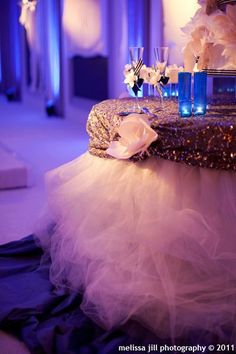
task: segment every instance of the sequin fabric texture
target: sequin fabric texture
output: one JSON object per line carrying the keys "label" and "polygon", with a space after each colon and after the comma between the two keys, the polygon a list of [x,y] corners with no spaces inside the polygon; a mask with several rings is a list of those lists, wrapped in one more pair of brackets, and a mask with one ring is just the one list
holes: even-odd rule
{"label": "sequin fabric texture", "polygon": [[[130,160],[135,161],[142,160],[154,155],[166,159],[184,163],[189,165],[202,167],[236,171],[236,105],[213,105],[209,107],[205,116],[193,116],[189,118],[181,118],[178,113],[178,103],[170,99],[165,102],[164,109],[160,110],[160,102],[154,98],[144,98],[139,101],[141,106],[149,117],[152,128],[157,132],[158,136],[157,140],[153,142],[145,153],[140,153],[133,156]],[[89,115],[87,123],[87,131],[90,137],[89,148],[89,152],[94,155],[104,158],[110,158],[106,151],[111,141],[118,139],[117,130],[121,122],[129,112],[132,112],[133,102],[133,98],[125,98],[121,99],[112,99],[104,101],[94,106]]]}

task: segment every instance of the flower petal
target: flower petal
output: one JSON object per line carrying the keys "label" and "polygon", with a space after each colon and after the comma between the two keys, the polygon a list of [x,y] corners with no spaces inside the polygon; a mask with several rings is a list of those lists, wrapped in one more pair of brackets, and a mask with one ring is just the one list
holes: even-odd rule
{"label": "flower petal", "polygon": [[128,147],[119,142],[121,141],[112,141],[108,149],[106,151],[109,155],[118,159],[127,159],[131,157],[132,156],[132,152],[128,151]]}

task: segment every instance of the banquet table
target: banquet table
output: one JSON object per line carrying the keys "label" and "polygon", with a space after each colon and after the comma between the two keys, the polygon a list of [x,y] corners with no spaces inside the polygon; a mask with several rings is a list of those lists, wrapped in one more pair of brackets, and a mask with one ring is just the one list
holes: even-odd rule
{"label": "banquet table", "polygon": [[32,353],[116,353],[126,346],[131,353],[141,349],[149,353],[149,344],[156,344],[159,351],[161,345],[169,345],[169,352],[175,352],[173,345],[215,345],[225,343],[232,352],[236,337],[236,243],[236,111],[234,106],[213,106],[208,109],[207,115],[202,117],[180,118],[177,111],[177,102],[173,100],[166,101],[164,110],[160,110],[157,99],[145,98],[139,102],[144,111],[139,114],[146,117],[157,134],[157,139],[143,152],[138,153],[126,160],[113,159],[107,152],[109,145],[119,139],[118,131],[121,123],[131,115],[133,99],[124,98],[103,101],[92,108],[87,121],[87,130],[90,137],[88,152],[74,160],[47,173],[46,180],[48,199],[45,214],[39,221],[39,229],[29,237],[0,247],[0,259],[2,272],[0,276],[0,329],[11,332],[25,342]]}
{"label": "banquet table", "polygon": [[[99,213],[99,219],[104,221],[109,217],[108,208],[118,210],[110,216],[112,231],[106,241],[113,240],[117,253],[108,248],[107,253],[111,253],[119,265],[126,262],[127,266],[119,266],[123,277],[120,282],[124,287],[129,278],[136,292],[137,309],[130,310],[143,323],[160,336],[166,336],[168,332],[174,338],[185,331],[184,327],[211,329],[219,334],[229,318],[234,318],[235,314],[236,281],[231,271],[236,269],[236,173],[236,105],[209,105],[206,116],[179,117],[177,100],[167,100],[162,110],[156,98],[144,98],[139,100],[140,116],[144,115],[149,121],[151,127],[157,134],[157,139],[144,151],[138,152],[125,161],[111,158],[107,150],[113,141],[119,140],[119,125],[132,114],[133,99],[124,98],[104,101],[94,106],[88,118],[87,129],[90,138],[89,153],[99,159],[96,169],[102,171],[95,183],[100,192],[99,200],[106,199],[106,204],[101,203],[105,216]],[[104,304],[95,301],[106,318],[101,324],[118,323],[121,318],[118,311],[111,314]],[[109,275],[102,285],[109,290],[114,298],[121,296],[124,312],[129,313],[128,306],[132,307],[134,303],[124,306],[130,294],[119,290],[114,291],[108,287]],[[145,297],[156,298],[156,305],[145,315],[139,308],[149,308],[148,299],[145,306],[140,298]],[[168,310],[163,316],[160,312],[161,304],[167,303]],[[111,189],[103,187],[99,181],[104,179],[111,184]],[[231,337],[235,339],[235,326],[228,323],[228,331],[232,330]],[[138,264],[133,259],[127,260],[132,249],[133,258],[139,259]],[[89,293],[86,302],[93,302],[93,297]],[[138,250],[129,246],[129,242],[134,243]],[[145,284],[147,291],[140,289],[141,284]],[[165,323],[166,315],[170,319]],[[121,241],[120,234],[125,238]],[[113,197],[114,203],[109,202]],[[106,258],[106,253],[101,256]],[[160,289],[164,289],[162,295]],[[103,247],[102,241],[99,245]],[[153,278],[149,279],[151,273]],[[121,257],[119,251],[123,253]]]}

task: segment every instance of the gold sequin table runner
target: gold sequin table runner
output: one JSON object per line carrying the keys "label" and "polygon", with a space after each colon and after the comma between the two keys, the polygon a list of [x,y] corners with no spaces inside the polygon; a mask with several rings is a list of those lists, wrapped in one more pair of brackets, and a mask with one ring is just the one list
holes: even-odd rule
{"label": "gold sequin table runner", "polygon": [[[146,152],[134,155],[131,160],[136,161],[148,158],[150,156],[157,156],[166,159],[184,163],[194,166],[236,171],[236,105],[214,106],[210,107],[205,116],[193,116],[189,118],[180,118],[178,112],[178,105],[176,101],[169,100],[165,102],[164,110],[159,111],[160,104],[158,100],[154,98],[144,98],[140,100],[140,104],[148,114],[152,128],[158,133],[158,139],[152,143]],[[92,109],[89,115],[87,125],[87,131],[90,137],[89,148],[89,152],[94,155],[105,158],[111,157],[105,153],[110,143],[110,142],[117,139],[117,129],[127,113],[132,110],[133,98],[125,98],[121,99],[113,99],[107,100],[95,105]]]}

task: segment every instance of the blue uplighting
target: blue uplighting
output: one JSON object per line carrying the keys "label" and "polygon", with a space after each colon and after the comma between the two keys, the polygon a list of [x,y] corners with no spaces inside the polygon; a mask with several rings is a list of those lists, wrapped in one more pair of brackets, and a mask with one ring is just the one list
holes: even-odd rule
{"label": "blue uplighting", "polygon": [[13,65],[15,73],[15,78],[17,82],[20,82],[21,78],[21,53],[20,44],[19,40],[16,39],[19,38],[19,24],[18,20],[19,14],[19,8],[16,6],[14,1],[11,1],[11,9],[12,19],[15,19],[11,21],[11,28],[14,40],[12,40],[10,45],[12,46],[12,54],[13,52],[12,58],[14,65]]}
{"label": "blue uplighting", "polygon": [[[15,65],[15,69],[16,81],[18,81],[18,83],[21,79],[21,69],[20,46],[19,41],[15,40],[13,43],[15,56],[14,55]],[[14,38],[18,38],[18,34],[19,28],[18,29],[18,24],[17,22],[13,25],[14,29]]]}
{"label": "blue uplighting", "polygon": [[54,98],[56,98],[59,96],[60,88],[60,59],[59,38],[57,18],[57,15],[55,7],[53,4],[53,1],[49,1],[48,4],[50,17],[48,29],[48,39],[49,61],[50,79],[52,91]]}
{"label": "blue uplighting", "polygon": [[0,84],[2,81],[2,67],[1,54],[1,48],[0,50]]}
{"label": "blue uplighting", "polygon": [[128,41],[129,47],[136,46],[134,47],[139,47],[143,46],[143,35],[144,37],[143,28],[143,0],[128,0]]}

